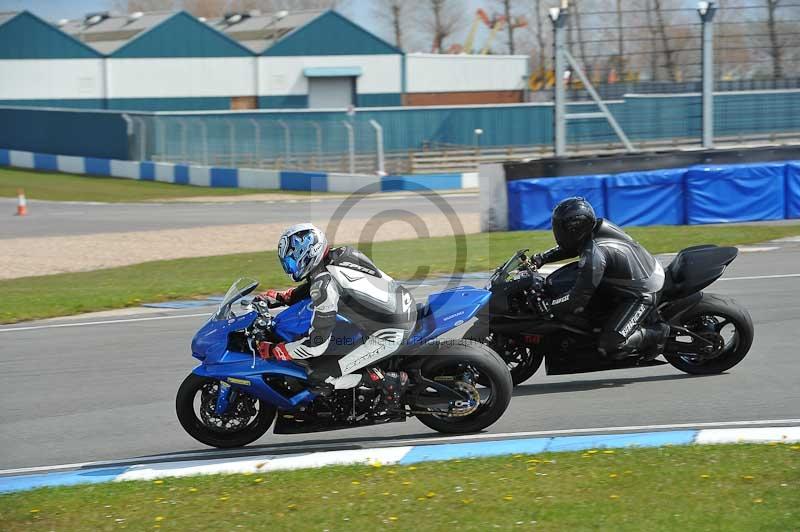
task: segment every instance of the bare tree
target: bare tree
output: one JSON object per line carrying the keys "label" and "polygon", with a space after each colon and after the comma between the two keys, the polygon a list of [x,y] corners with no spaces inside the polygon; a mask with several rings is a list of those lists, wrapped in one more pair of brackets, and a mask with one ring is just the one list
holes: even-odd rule
{"label": "bare tree", "polygon": [[224,0],[182,0],[183,8],[197,17],[203,17],[210,18],[222,16],[226,9],[227,2]]}
{"label": "bare tree", "polygon": [[445,50],[445,41],[463,28],[465,7],[462,0],[420,0],[418,7],[417,25],[422,38],[430,39],[432,52],[442,54]]}
{"label": "bare tree", "polygon": [[[650,61],[649,70],[650,68],[650,76],[652,81],[656,81],[659,79],[658,72],[658,66],[657,53],[658,49],[656,40],[653,37],[650,41],[650,52],[648,56]],[[654,27],[652,4],[653,0],[646,0],[646,6],[645,10],[646,16],[647,26],[651,35]]]}
{"label": "bare tree", "polygon": [[507,34],[509,54],[514,55],[516,52],[516,44],[514,32],[518,27],[519,19],[513,14],[517,11],[516,6],[517,2],[514,0],[495,0],[499,5],[505,19],[505,25]]}
{"label": "bare tree", "polygon": [[398,48],[403,48],[403,29],[406,22],[406,18],[408,3],[401,0],[381,0],[374,8],[374,12],[378,17],[387,21],[391,27],[395,43]]}
{"label": "bare tree", "polygon": [[569,21],[570,25],[574,24],[581,61],[585,69],[590,70],[590,65],[587,64],[586,44],[582,30],[581,3],[577,0],[575,0],[571,5],[571,15]]}
{"label": "bare tree", "polygon": [[115,0],[112,4],[112,10],[119,11],[125,13],[163,11],[173,10],[180,7],[180,2],[175,0]]}
{"label": "bare tree", "polygon": [[543,21],[541,0],[533,0],[533,10],[536,44],[537,44],[539,60],[537,68],[544,70],[546,63],[546,54],[545,50],[546,46],[546,39],[543,26]]}
{"label": "bare tree", "polygon": [[775,13],[780,4],[781,0],[765,0],[767,5],[768,14],[767,25],[770,42],[770,54],[772,61],[773,78],[780,79],[783,77],[783,68],[781,58],[782,52],[782,48],[778,40],[778,32],[776,26],[776,18]]}
{"label": "bare tree", "polygon": [[665,59],[665,64],[669,78],[672,82],[677,81],[678,74],[674,56],[674,51],[671,46],[670,39],[667,33],[667,27],[662,6],[662,0],[653,0],[653,7],[655,16],[656,26],[655,30],[658,33],[662,43],[662,48]]}
{"label": "bare tree", "polygon": [[624,25],[622,5],[622,0],[616,0],[616,7],[617,29],[618,40],[617,47],[618,48],[617,53],[619,60],[620,65],[622,65],[624,56],[624,36],[623,31]]}
{"label": "bare tree", "polygon": [[267,13],[272,13],[279,11],[286,10],[290,12],[295,11],[317,9],[331,9],[339,7],[345,2],[338,0],[223,0],[223,3],[227,5],[226,11],[242,11],[257,10]]}
{"label": "bare tree", "polygon": [[218,17],[227,12],[240,12],[259,11],[263,13],[273,13],[285,10],[291,12],[316,9],[333,9],[341,6],[345,2],[334,0],[179,0],[175,2],[181,4],[182,8],[196,16],[209,17]]}

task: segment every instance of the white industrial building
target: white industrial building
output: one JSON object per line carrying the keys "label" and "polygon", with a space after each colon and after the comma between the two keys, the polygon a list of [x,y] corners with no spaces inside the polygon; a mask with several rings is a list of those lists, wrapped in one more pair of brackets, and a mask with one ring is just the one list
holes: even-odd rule
{"label": "white industrial building", "polygon": [[27,12],[0,15],[0,105],[41,105],[134,110],[165,110],[327,108],[449,105],[523,102],[528,66],[527,56],[406,54],[338,13],[330,10],[270,13],[236,13],[214,20],[198,19],[185,12],[155,12],[118,15],[95,13],[78,20],[49,24]]}

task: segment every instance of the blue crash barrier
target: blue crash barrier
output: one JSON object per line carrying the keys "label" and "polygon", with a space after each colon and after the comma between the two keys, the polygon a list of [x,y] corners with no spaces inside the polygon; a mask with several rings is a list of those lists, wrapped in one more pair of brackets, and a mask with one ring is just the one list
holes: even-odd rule
{"label": "blue crash barrier", "polygon": [[685,168],[635,172],[613,175],[593,175],[572,177],[519,179],[507,182],[508,220],[510,230],[549,228],[552,208],[564,197],[579,195],[588,198],[596,208],[598,216],[604,216],[621,225],[672,225],[735,222],[800,218],[800,161],[729,165],[701,165]]}
{"label": "blue crash barrier", "polygon": [[691,167],[686,174],[686,198],[687,218],[688,224],[702,224],[711,223],[785,219],[785,176],[786,162],[715,166],[699,166]]}
{"label": "blue crash barrier", "polygon": [[686,223],[686,216],[683,187],[686,168],[638,172],[631,172],[610,176],[606,180],[606,212],[609,219],[620,225],[678,225]]}
{"label": "blue crash barrier", "polygon": [[557,203],[565,197],[578,195],[587,198],[592,204],[598,216],[605,216],[604,180],[607,176],[591,176],[523,179],[508,182],[508,205],[509,229],[513,230],[528,229],[545,229],[551,226],[550,219],[552,210]]}
{"label": "blue crash barrier", "polygon": [[800,218],[800,162],[791,162],[786,165],[786,218]]}

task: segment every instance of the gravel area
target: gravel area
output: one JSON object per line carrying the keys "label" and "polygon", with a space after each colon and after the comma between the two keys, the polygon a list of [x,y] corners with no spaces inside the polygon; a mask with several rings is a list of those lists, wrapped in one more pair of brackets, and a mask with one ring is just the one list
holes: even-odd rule
{"label": "gravel area", "polygon": [[[282,223],[247,224],[119,233],[102,233],[87,235],[6,239],[0,241],[0,279],[5,279],[101,269],[159,260],[218,255],[275,249],[279,235],[288,224]],[[335,244],[359,242],[364,234],[372,234],[372,228],[365,227],[368,222],[379,225],[372,240],[377,241],[417,238],[417,232],[412,228],[412,221],[371,219],[349,219],[338,226]],[[429,236],[445,236],[453,234],[449,220],[442,214],[422,219]],[[459,219],[465,233],[479,233],[479,214],[460,214]],[[329,220],[313,220],[321,227],[330,233]],[[413,222],[418,227],[420,219],[416,218]]]}

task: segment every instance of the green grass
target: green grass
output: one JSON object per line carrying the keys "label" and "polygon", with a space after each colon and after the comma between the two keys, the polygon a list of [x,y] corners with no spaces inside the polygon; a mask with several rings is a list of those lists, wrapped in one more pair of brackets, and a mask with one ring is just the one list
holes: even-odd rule
{"label": "green grass", "polygon": [[[23,188],[28,199],[59,201],[135,202],[164,199],[175,199],[193,197],[238,195],[273,192],[284,194],[288,191],[275,191],[239,188],[222,188],[202,187],[107,177],[90,177],[59,173],[0,168],[0,197],[16,197],[18,189]],[[308,194],[303,191],[295,194]]]}
{"label": "green grass", "polygon": [[[259,253],[250,253],[150,262],[129,266],[85,272],[13,279],[0,281],[0,323],[6,323],[139,305],[144,302],[155,302],[223,293],[237,277],[247,276],[259,279],[262,287],[283,287],[289,284],[279,265],[274,251]],[[384,242],[362,247],[382,269],[399,280],[422,277],[432,274],[489,270],[499,265],[518,248],[527,247],[533,250],[543,250],[553,244],[551,233],[546,231],[474,234],[457,239],[449,237]],[[629,233],[653,253],[676,251],[687,246],[706,243],[725,245],[756,243],[780,237],[800,234],[800,225],[739,225],[733,226],[707,226],[630,228]],[[465,250],[463,260],[457,260],[459,249]]]}
{"label": "green grass", "polygon": [[547,530],[684,531],[688,530],[761,531],[797,531],[800,519],[800,445],[731,445],[676,447],[505,457],[419,464],[415,467],[338,467],[247,475],[198,477],[46,489],[0,496],[0,520],[5,531],[146,529],[179,530],[457,530],[524,529]]}

